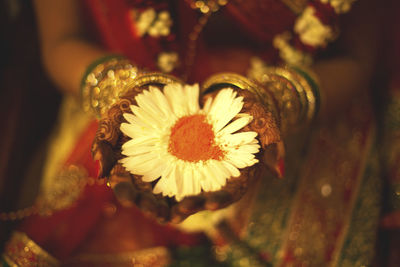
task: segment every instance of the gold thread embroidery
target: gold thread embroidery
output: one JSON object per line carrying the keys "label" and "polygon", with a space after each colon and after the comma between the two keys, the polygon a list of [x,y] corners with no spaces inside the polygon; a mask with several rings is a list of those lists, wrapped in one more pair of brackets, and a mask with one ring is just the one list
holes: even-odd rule
{"label": "gold thread embroidery", "polygon": [[146,249],[131,252],[117,253],[107,253],[103,254],[91,253],[87,253],[79,254],[71,258],[68,262],[70,264],[83,264],[92,266],[131,266],[154,267],[158,267],[167,266],[171,261],[171,257],[167,248],[163,247],[154,247]]}
{"label": "gold thread embroidery", "polygon": [[60,265],[59,261],[44,250],[32,240],[24,233],[20,232],[14,232],[6,245],[4,257],[11,266],[24,266],[29,267],[40,266],[44,267],[51,266],[58,266]]}
{"label": "gold thread embroidery", "polygon": [[[364,119],[360,118],[361,124],[353,126],[353,131],[343,131],[342,127],[352,127],[349,125],[345,126],[340,124],[336,128],[324,129],[319,133],[319,140],[311,150],[310,161],[306,164],[307,168],[303,173],[303,177],[299,186],[299,193],[296,197],[296,204],[290,216],[286,241],[282,246],[283,255],[282,262],[288,260],[296,265],[302,263],[314,266],[319,266],[328,263],[333,264],[332,259],[326,257],[330,249],[327,244],[332,245],[335,250],[330,257],[336,257],[338,251],[343,245],[343,238],[346,236],[352,213],[355,207],[355,202],[363,176],[366,160],[369,153],[364,153],[363,159],[359,157],[361,151],[369,152],[373,135],[369,130],[369,122]],[[333,151],[324,157],[317,151]],[[342,144],[343,148],[336,148],[332,147],[338,142]],[[324,190],[325,185],[331,186],[331,192]],[[340,218],[336,214],[341,214]]]}

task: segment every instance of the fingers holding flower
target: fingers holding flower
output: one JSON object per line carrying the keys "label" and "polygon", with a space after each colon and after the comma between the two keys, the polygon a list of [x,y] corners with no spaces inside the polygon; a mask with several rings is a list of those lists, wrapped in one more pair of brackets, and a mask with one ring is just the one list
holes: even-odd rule
{"label": "fingers holding flower", "polygon": [[101,175],[110,179],[113,189],[122,201],[131,202],[154,217],[177,222],[198,211],[206,209],[215,210],[226,206],[239,199],[245,193],[250,179],[249,168],[258,162],[260,147],[264,148],[279,141],[279,130],[272,116],[249,91],[227,88],[205,96],[201,106],[199,102],[199,86],[183,86],[179,84],[170,84],[165,86],[149,86],[143,90],[135,89],[114,105],[100,122],[100,127],[93,146],[93,154],[101,163]]}
{"label": "fingers holding flower", "polygon": [[131,105],[132,114],[128,113],[123,114],[128,123],[121,124],[121,131],[132,139],[122,145],[122,153],[124,157],[120,161],[127,170],[134,174],[142,176],[142,180],[146,182],[156,182],[153,192],[168,197],[174,197],[178,202],[187,196],[197,195],[203,192],[213,192],[221,189],[229,178],[241,176],[239,170],[253,165],[258,162],[255,155],[259,152],[260,146],[256,138],[257,132],[237,132],[252,120],[252,116],[240,112],[243,107],[243,97],[237,96],[237,92],[230,88],[221,90],[213,99],[209,98],[201,109],[199,103],[199,86],[189,86],[183,87],[177,84],[171,84],[164,87],[164,93],[160,90],[152,87],[136,98],[138,106]]}

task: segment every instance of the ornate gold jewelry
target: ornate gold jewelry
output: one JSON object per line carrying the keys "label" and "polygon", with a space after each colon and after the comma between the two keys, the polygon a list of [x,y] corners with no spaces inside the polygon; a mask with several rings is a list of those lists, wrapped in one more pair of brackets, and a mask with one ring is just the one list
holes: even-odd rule
{"label": "ornate gold jewelry", "polygon": [[0,221],[10,221],[23,219],[32,215],[49,216],[53,214],[53,212],[69,208],[72,205],[78,200],[85,186],[100,185],[104,184],[105,181],[101,179],[97,179],[87,176],[87,172],[81,167],[74,165],[70,165],[61,170],[48,190],[43,190],[36,199],[34,204],[32,206],[14,211],[6,212],[0,212]]}
{"label": "ornate gold jewelry", "polygon": [[259,99],[278,120],[280,123],[282,133],[287,134],[288,130],[292,131],[295,129],[308,124],[312,122],[318,110],[319,104],[319,96],[318,87],[315,76],[312,72],[296,67],[269,67],[263,64],[261,60],[255,58],[252,63],[253,67],[248,74],[249,79],[240,75],[232,73],[223,73],[215,75],[211,77],[202,84],[202,94],[224,87],[230,87],[248,90],[258,97]]}
{"label": "ornate gold jewelry", "polygon": [[231,87],[244,90],[247,90],[253,93],[267,108],[274,116],[279,116],[277,107],[274,101],[273,96],[270,92],[263,89],[260,85],[253,81],[252,81],[241,75],[233,73],[222,73],[211,76],[203,83],[201,87],[201,93],[204,94],[211,91],[224,87]]}
{"label": "ornate gold jewelry", "polygon": [[108,110],[110,106],[118,101],[120,97],[133,87],[139,87],[148,84],[167,84],[173,82],[182,83],[177,78],[161,73],[148,73],[141,71],[128,60],[124,58],[117,57],[113,57],[105,60],[97,61],[89,68],[89,72],[86,74],[82,84],[81,93],[82,104],[84,111],[90,111],[98,117],[100,117]]}
{"label": "ornate gold jewelry", "polygon": [[[299,16],[296,18],[293,30],[283,32],[277,35],[273,39],[273,45],[278,51],[281,58],[286,64],[295,65],[311,65],[312,61],[312,57],[316,51],[324,48],[338,37],[339,33],[337,23],[335,22],[338,15],[343,14],[349,11],[352,5],[357,0],[330,0],[308,1],[306,6],[307,1],[281,0]],[[330,10],[329,13],[325,11]]]}
{"label": "ornate gold jewelry", "polygon": [[24,233],[20,232],[14,232],[6,245],[3,257],[9,266],[44,266],[42,267],[51,266],[60,266],[60,262],[43,249],[32,240]]}
{"label": "ornate gold jewelry", "polygon": [[165,85],[171,83],[178,83],[183,84],[183,82],[177,78],[171,75],[160,73],[142,73],[137,78],[130,80],[132,81],[127,82],[127,87],[129,91],[130,88],[141,87],[147,85]]}
{"label": "ornate gold jewelry", "polygon": [[201,13],[205,14],[213,12],[217,12],[221,7],[226,5],[228,2],[228,0],[186,0],[186,1],[190,6],[193,9],[199,10]]}
{"label": "ornate gold jewelry", "polygon": [[149,266],[156,267],[167,266],[171,261],[171,256],[167,248],[159,246],[161,247],[153,247],[141,250],[131,252],[117,253],[108,253],[104,254],[96,253],[91,253],[79,254],[75,256],[68,260],[68,264],[74,265],[76,264],[84,266],[88,265],[89,266],[142,266],[144,267]]}
{"label": "ornate gold jewelry", "polygon": [[138,10],[134,9],[130,10],[130,14],[135,23],[136,29],[136,33],[141,37],[147,35],[147,34],[152,37],[168,36],[170,34],[173,23],[169,12],[165,10],[158,12],[153,8],[149,8],[145,10]]}
{"label": "ornate gold jewelry", "polygon": [[288,129],[300,128],[301,126],[312,122],[319,108],[319,95],[318,84],[316,81],[316,75],[299,67],[291,67],[287,66],[283,67],[270,67],[265,65],[257,59],[254,59],[252,63],[253,67],[248,74],[250,78],[255,80],[262,84],[266,89],[272,93],[277,103],[281,121],[282,132],[286,134]]}
{"label": "ornate gold jewelry", "polygon": [[84,76],[81,87],[81,98],[84,111],[90,111],[99,117],[107,110],[110,105],[114,104],[127,89],[127,83],[133,80],[138,76],[139,72],[138,68],[125,58],[112,56],[112,57],[103,58],[95,62],[88,68],[88,72]]}

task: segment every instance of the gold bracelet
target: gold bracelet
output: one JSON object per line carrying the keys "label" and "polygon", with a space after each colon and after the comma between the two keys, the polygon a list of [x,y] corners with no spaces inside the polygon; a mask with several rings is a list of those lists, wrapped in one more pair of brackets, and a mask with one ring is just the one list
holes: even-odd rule
{"label": "gold bracelet", "polygon": [[253,93],[267,108],[276,118],[279,118],[279,112],[276,104],[273,97],[269,91],[263,89],[261,85],[256,82],[236,73],[220,73],[210,77],[202,84],[201,89],[202,94],[225,87],[233,87],[238,89],[247,90]]}
{"label": "gold bracelet", "polygon": [[318,81],[317,83],[316,75],[311,72],[299,67],[291,67],[287,66],[281,67],[271,67],[259,64],[257,69],[252,69],[248,74],[250,78],[255,80],[263,85],[267,91],[270,91],[274,97],[277,103],[281,121],[281,129],[284,134],[297,129],[309,124],[314,120],[318,111],[320,102]]}
{"label": "gold bracelet", "polygon": [[84,111],[93,113],[95,115],[99,118],[108,110],[110,106],[117,102],[124,94],[132,88],[141,87],[146,85],[157,84],[165,85],[169,83],[182,83],[180,80],[170,75],[159,73],[148,73],[144,71],[141,71],[128,60],[121,57],[109,57],[104,60],[101,59],[90,66],[89,69],[82,82],[81,93],[82,106]]}
{"label": "gold bracelet", "polygon": [[137,67],[133,65],[130,61],[124,58],[116,56],[111,56],[96,61],[89,67],[87,72],[82,81],[81,90],[81,100],[84,111],[94,113],[98,118],[105,113],[108,108],[118,100],[120,96],[126,92],[128,83],[135,79],[140,73]]}

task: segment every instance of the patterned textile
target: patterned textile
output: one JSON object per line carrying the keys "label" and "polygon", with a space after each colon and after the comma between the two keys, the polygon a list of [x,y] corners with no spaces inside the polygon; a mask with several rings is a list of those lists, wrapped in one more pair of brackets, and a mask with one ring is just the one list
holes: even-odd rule
{"label": "patterned textile", "polygon": [[[293,146],[288,146],[294,150],[289,153],[287,165],[288,172],[284,180],[278,180],[266,177],[261,183],[258,196],[244,242],[273,266],[369,266],[374,256],[376,232],[380,210],[381,181],[375,144],[374,122],[367,114],[372,115],[364,102],[353,106],[345,115],[329,125],[323,125],[311,133],[310,138],[305,138],[304,147],[298,147],[299,137],[295,137],[296,141]],[[233,266],[241,266],[240,263],[249,259],[249,255],[238,249],[234,249],[226,255],[234,262]]]}

